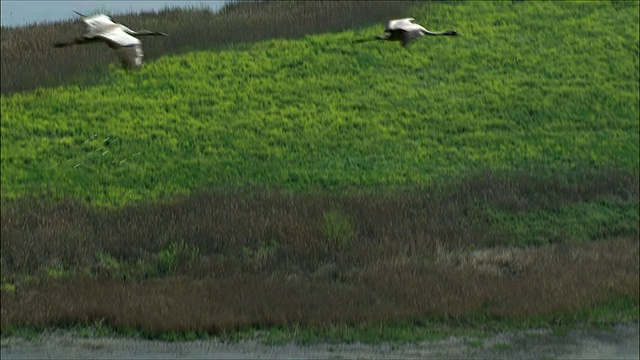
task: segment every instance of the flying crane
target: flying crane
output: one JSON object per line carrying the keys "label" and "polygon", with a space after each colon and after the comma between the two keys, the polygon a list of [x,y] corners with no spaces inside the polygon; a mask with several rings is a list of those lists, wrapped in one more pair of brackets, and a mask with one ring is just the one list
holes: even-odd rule
{"label": "flying crane", "polygon": [[457,36],[462,35],[456,31],[452,30],[440,32],[429,31],[420,25],[412,22],[416,19],[410,18],[390,20],[386,26],[384,34],[373,37],[375,38],[357,40],[356,42],[363,42],[377,40],[397,41],[401,41],[405,47],[416,39],[425,35],[442,35]]}
{"label": "flying crane", "polygon": [[123,25],[113,22],[112,18],[106,15],[101,14],[90,16],[85,16],[75,11],[73,12],[82,17],[82,20],[85,25],[85,32],[82,36],[70,41],[64,42],[56,42],[53,47],[60,48],[97,42],[105,42],[110,48],[114,49],[122,64],[123,68],[128,69],[137,69],[141,67],[144,54],[142,48],[142,43],[138,36],[169,36],[161,32],[154,32],[147,30],[134,31]]}

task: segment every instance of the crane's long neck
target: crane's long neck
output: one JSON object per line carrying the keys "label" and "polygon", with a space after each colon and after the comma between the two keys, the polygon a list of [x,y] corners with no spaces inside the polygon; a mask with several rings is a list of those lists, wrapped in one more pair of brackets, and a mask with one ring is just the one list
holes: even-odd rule
{"label": "crane's long neck", "polygon": [[165,34],[158,32],[154,32],[147,30],[142,30],[138,31],[132,31],[128,33],[135,36],[164,36]]}
{"label": "crane's long neck", "polygon": [[424,36],[425,35],[444,35],[455,36],[459,35],[457,32],[452,30],[440,32],[435,32],[427,30],[423,31]]}

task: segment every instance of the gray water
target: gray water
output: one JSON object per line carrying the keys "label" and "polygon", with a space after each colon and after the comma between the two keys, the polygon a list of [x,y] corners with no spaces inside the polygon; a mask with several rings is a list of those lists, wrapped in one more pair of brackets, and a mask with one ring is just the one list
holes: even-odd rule
{"label": "gray water", "polygon": [[403,344],[383,343],[376,345],[357,343],[340,344],[328,343],[303,345],[292,343],[277,345],[265,345],[253,340],[235,342],[222,341],[214,339],[183,342],[169,342],[122,338],[85,338],[62,330],[30,340],[14,337],[3,338],[0,342],[2,360],[23,359],[228,359],[349,359],[355,358],[378,359],[417,359],[440,358],[469,359],[594,359],[639,359],[638,323],[618,325],[609,330],[574,330],[562,335],[556,334],[547,328],[494,334],[488,337],[452,336],[445,339]]}
{"label": "gray water", "polygon": [[61,21],[78,18],[71,10],[74,10],[84,14],[90,14],[98,12],[114,15],[131,12],[150,11],[157,11],[167,7],[207,7],[214,11],[219,10],[229,0],[207,1],[156,1],[152,0],[144,1],[66,1],[44,0],[35,1],[25,0],[2,0],[0,4],[1,8],[1,25],[14,27],[46,22]]}

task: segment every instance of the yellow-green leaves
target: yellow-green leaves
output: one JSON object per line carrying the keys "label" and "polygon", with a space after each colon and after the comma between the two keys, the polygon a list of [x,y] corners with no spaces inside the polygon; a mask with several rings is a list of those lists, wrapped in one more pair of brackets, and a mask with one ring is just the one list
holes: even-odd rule
{"label": "yellow-green leaves", "polygon": [[[637,6],[613,6],[609,3],[537,2],[469,2],[429,4],[416,10],[415,19],[433,31],[454,28],[464,34],[460,37],[426,36],[405,48],[396,43],[381,42],[353,43],[356,38],[380,32],[384,24],[358,31],[309,36],[298,40],[276,39],[224,51],[195,52],[178,56],[166,56],[133,73],[117,71],[97,87],[70,86],[2,97],[2,196],[15,197],[41,191],[43,178],[48,181],[47,190],[59,195],[68,194],[103,204],[194,190],[206,186],[251,186],[306,190],[319,188],[419,186],[479,168],[510,169],[530,164],[557,169],[579,165],[592,166],[615,164],[631,170],[638,164],[638,32]],[[120,139],[118,146],[98,143],[107,138]],[[97,139],[83,143],[96,133]]]}

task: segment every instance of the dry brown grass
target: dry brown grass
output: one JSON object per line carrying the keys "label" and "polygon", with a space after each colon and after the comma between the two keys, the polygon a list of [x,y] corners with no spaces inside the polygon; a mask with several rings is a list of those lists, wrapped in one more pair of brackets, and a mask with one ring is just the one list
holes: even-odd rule
{"label": "dry brown grass", "polygon": [[[516,317],[567,313],[606,301],[612,293],[638,299],[638,239],[611,239],[606,241],[569,246],[561,245],[512,252],[508,254],[509,263],[518,264],[517,271],[505,270],[500,264],[496,270],[487,271],[487,262],[474,263],[474,253],[457,253],[453,256],[462,261],[427,261],[419,257],[398,261],[397,256],[379,258],[368,264],[354,264],[348,267],[335,265],[333,276],[317,276],[312,272],[289,277],[284,263],[281,271],[270,273],[245,270],[244,274],[222,275],[212,274],[199,280],[178,276],[152,280],[127,282],[107,277],[90,278],[82,277],[62,281],[40,280],[2,297],[2,328],[12,325],[49,326],[59,324],[91,323],[101,321],[116,327],[133,327],[149,331],[191,330],[215,332],[253,326],[300,324],[321,325],[347,323],[371,324],[437,316],[458,317],[477,314],[496,317]],[[495,250],[497,259],[504,260],[502,250]]]}
{"label": "dry brown grass", "polygon": [[[510,233],[492,222],[487,211],[500,210],[522,215],[532,211],[555,211],[562,205],[611,199],[630,205],[638,203],[638,177],[607,168],[599,179],[587,171],[566,182],[558,178],[543,179],[534,173],[509,175],[487,172],[463,179],[447,188],[387,192],[315,193],[298,194],[274,191],[206,191],[161,203],[135,205],[114,210],[99,211],[71,200],[56,204],[44,200],[26,199],[15,202],[4,201],[2,215],[2,260],[0,264],[3,273],[22,273],[33,274],[47,267],[59,264],[69,269],[81,269],[95,265],[97,252],[106,252],[125,262],[151,259],[170,242],[181,242],[199,249],[202,256],[216,259],[204,273],[228,274],[235,271],[242,271],[248,253],[254,254],[254,263],[268,273],[283,269],[283,264],[289,264],[288,271],[315,269],[340,257],[347,264],[369,262],[373,259],[392,256],[419,256],[453,249],[527,243],[509,238]],[[621,234],[615,227],[596,235],[605,237],[638,236],[637,227]],[[275,248],[269,253],[269,243]]]}
{"label": "dry brown grass", "polygon": [[[147,13],[134,13],[115,16],[114,20],[127,25],[134,29],[147,29],[169,33],[169,38],[148,38],[144,40],[145,61],[151,61],[163,55],[203,49],[219,48],[231,44],[252,42],[272,38],[297,38],[314,33],[339,31],[380,22],[403,15],[415,2],[408,1],[276,1],[272,2],[244,2],[228,5],[218,13],[199,8],[183,9],[176,8]],[[83,32],[81,22],[65,21],[14,28],[2,27],[1,42],[1,90],[3,94],[34,89],[38,87],[59,85],[81,80],[90,82],[103,76],[108,70],[108,63],[117,63],[116,57],[106,46],[99,44],[75,47],[71,49],[57,49],[52,46],[54,42],[75,38]]]}
{"label": "dry brown grass", "polygon": [[[489,173],[461,181],[447,189],[337,194],[297,194],[272,191],[207,191],[160,204],[139,205],[113,210],[96,210],[72,201],[56,204],[30,199],[3,204],[0,237],[2,281],[16,286],[14,290],[3,289],[1,316],[2,331],[15,324],[40,326],[99,321],[118,327],[134,327],[152,331],[173,330],[221,331],[244,327],[292,324],[375,323],[437,316],[454,317],[474,316],[514,317],[570,313],[606,301],[612,296],[625,296],[638,302],[639,258],[638,230],[619,237],[612,235],[586,243],[569,242],[539,247],[494,246],[493,237],[501,237],[501,229],[486,223],[482,207],[473,207],[481,198],[484,205],[520,212],[543,209],[552,212],[561,205],[576,202],[592,202],[609,196],[638,204],[637,177],[608,171],[606,176],[579,183],[521,177],[521,181]],[[194,253],[184,253],[171,271],[158,271],[158,255],[171,243],[183,244],[186,249],[199,249]]]}

